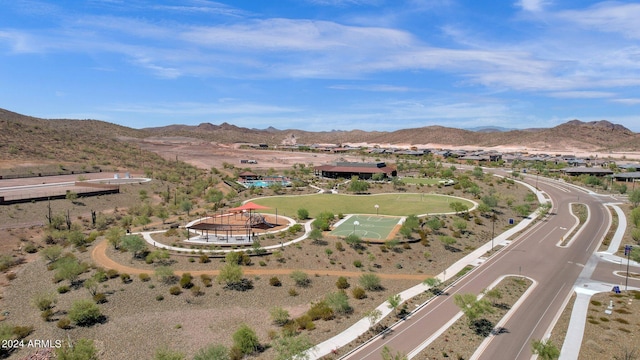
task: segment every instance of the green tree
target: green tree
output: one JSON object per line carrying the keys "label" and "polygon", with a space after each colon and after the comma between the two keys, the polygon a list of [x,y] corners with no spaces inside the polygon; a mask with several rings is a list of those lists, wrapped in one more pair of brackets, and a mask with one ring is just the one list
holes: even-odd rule
{"label": "green tree", "polygon": [[180,205],[182,210],[187,213],[187,216],[190,216],[190,211],[191,211],[193,207],[193,203],[190,200],[186,199],[182,201]]}
{"label": "green tree", "polygon": [[147,244],[145,240],[141,237],[137,235],[126,235],[122,240],[121,246],[127,251],[131,252],[134,258],[139,257],[147,248]]}
{"label": "green tree", "polygon": [[640,189],[636,189],[632,191],[631,191],[628,196],[629,196],[629,200],[632,204],[634,208],[638,207],[638,204],[640,204]]}
{"label": "green tree", "polygon": [[41,250],[40,253],[41,256],[50,263],[54,263],[55,261],[59,259],[63,252],[63,247],[59,245],[52,245]]}
{"label": "green tree", "polygon": [[125,234],[124,230],[122,228],[116,227],[110,227],[106,234],[106,237],[108,241],[116,250],[118,249]]}
{"label": "green tree", "polygon": [[382,316],[382,312],[378,309],[372,309],[364,314],[365,316],[368,320],[370,324],[370,328],[371,328],[379,321]]}
{"label": "green tree", "polygon": [[257,336],[254,330],[247,325],[243,323],[236,332],[232,335],[233,342],[233,346],[239,349],[241,353],[246,355],[254,353],[260,349],[260,344]]}
{"label": "green tree", "polygon": [[459,201],[454,201],[450,203],[449,202],[449,207],[457,214],[468,211],[468,206],[463,203]]}
{"label": "green tree", "polygon": [[227,284],[227,285],[235,283],[239,283],[243,277],[243,272],[241,267],[236,263],[226,263],[224,267],[221,269],[217,278],[218,284],[223,282]]}
{"label": "green tree", "polygon": [[303,220],[309,219],[309,212],[307,209],[301,208],[297,210],[297,213],[298,219]]}
{"label": "green tree", "polygon": [[87,339],[80,339],[73,344],[67,344],[60,347],[55,350],[56,355],[56,359],[61,360],[98,360],[98,352],[94,344],[93,340]]}
{"label": "green tree", "polygon": [[90,326],[102,321],[104,317],[101,312],[99,307],[92,300],[84,299],[74,301],[68,313],[69,319],[70,319],[79,326]]}
{"label": "green tree", "polygon": [[353,176],[350,182],[349,187],[349,191],[356,193],[362,193],[366,192],[369,188],[369,183],[363,180],[359,180],[358,176]]}
{"label": "green tree", "polygon": [[394,310],[394,313],[397,317],[397,311],[402,301],[401,295],[399,294],[394,294],[396,295],[391,295],[387,298],[388,306],[389,308]]}
{"label": "green tree", "polygon": [[630,215],[631,221],[634,225],[636,228],[640,228],[640,208],[635,208],[631,211]]}
{"label": "green tree", "polygon": [[56,260],[55,273],[55,278],[58,280],[68,280],[73,287],[80,274],[86,271],[87,266],[76,259],[71,257],[64,257]]}
{"label": "green tree", "polygon": [[229,354],[229,350],[225,346],[221,345],[211,345],[207,347],[199,350],[195,355],[193,360],[230,360]]}
{"label": "green tree", "polygon": [[560,355],[560,351],[555,344],[554,344],[549,340],[533,340],[531,345],[533,354],[537,355],[543,360],[553,360],[558,359]]}
{"label": "green tree", "polygon": [[366,290],[371,291],[378,291],[383,289],[380,278],[375,274],[362,274],[359,279],[359,282],[362,287]]}
{"label": "green tree", "polygon": [[310,359],[310,355],[307,350],[313,347],[313,344],[306,335],[287,336],[283,335],[275,339],[272,345],[277,353],[276,360],[306,360]]}
{"label": "green tree", "polygon": [[348,297],[344,291],[340,291],[336,292],[325,294],[325,302],[335,313],[340,314],[347,314],[352,312],[352,308],[349,304]]}
{"label": "green tree", "polygon": [[470,325],[475,321],[487,313],[491,313],[494,311],[492,306],[490,302],[484,299],[478,299],[476,295],[467,293],[469,294],[458,294],[454,295],[454,302],[461,310],[465,315]]}
{"label": "green tree", "polygon": [[321,230],[317,228],[313,228],[309,234],[309,236],[308,236],[312,241],[315,244],[321,245],[323,239],[323,235],[322,230]]}

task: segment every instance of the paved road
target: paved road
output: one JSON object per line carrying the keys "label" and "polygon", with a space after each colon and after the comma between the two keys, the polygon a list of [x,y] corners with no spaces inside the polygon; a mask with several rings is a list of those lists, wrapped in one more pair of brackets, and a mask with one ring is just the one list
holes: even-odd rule
{"label": "paved road", "polygon": [[[608,211],[602,203],[612,199],[588,194],[581,190],[556,181],[537,179],[538,186],[554,201],[550,216],[532,227],[501,252],[474,271],[449,292],[449,296],[441,296],[399,326],[383,339],[379,338],[349,357],[349,359],[379,359],[383,345],[413,356],[425,341],[435,337],[460,313],[453,303],[453,295],[468,293],[478,294],[503,275],[511,274],[529,277],[537,283],[534,289],[504,325],[507,332],[491,338],[484,349],[474,356],[478,359],[531,359],[530,344],[532,340],[545,338],[573,291],[573,286],[580,273],[608,229],[610,218]],[[577,236],[565,248],[558,245],[567,236],[578,221],[569,211],[571,202],[585,203],[590,209],[590,219]]]}

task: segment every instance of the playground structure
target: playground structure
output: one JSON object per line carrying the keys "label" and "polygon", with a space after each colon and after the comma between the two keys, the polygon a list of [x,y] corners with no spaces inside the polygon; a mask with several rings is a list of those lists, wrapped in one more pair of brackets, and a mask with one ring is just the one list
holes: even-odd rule
{"label": "playground structure", "polygon": [[186,240],[190,242],[207,243],[211,243],[219,245],[245,245],[253,243],[255,238],[265,233],[272,231],[280,231],[282,227],[287,226],[278,224],[278,215],[263,214],[253,211],[268,208],[266,207],[249,202],[241,206],[230,209],[226,212],[196,220],[186,225],[189,234],[193,231],[199,232],[201,234],[193,238],[190,237]]}

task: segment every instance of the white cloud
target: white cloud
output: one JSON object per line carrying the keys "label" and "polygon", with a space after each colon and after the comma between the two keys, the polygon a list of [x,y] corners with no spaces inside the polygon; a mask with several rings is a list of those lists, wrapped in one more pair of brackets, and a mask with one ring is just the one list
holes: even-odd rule
{"label": "white cloud", "polygon": [[587,98],[585,99],[594,98],[606,98],[614,96],[615,94],[611,92],[595,91],[565,91],[563,92],[556,92],[550,93],[550,96],[558,98]]}
{"label": "white cloud", "polygon": [[[611,101],[618,103],[626,105],[640,105],[640,98],[621,98],[619,99],[614,99]],[[637,121],[638,119],[634,120]]]}
{"label": "white cloud", "polygon": [[521,0],[516,4],[521,8],[526,11],[533,12],[539,12],[543,11],[545,7],[549,4],[549,1],[545,0]]}
{"label": "white cloud", "polygon": [[563,11],[557,14],[558,18],[581,26],[588,29],[596,29],[602,32],[617,32],[629,38],[636,39],[640,39],[640,8],[640,4],[636,3],[623,3],[612,1],[607,1],[595,5],[587,9]]}

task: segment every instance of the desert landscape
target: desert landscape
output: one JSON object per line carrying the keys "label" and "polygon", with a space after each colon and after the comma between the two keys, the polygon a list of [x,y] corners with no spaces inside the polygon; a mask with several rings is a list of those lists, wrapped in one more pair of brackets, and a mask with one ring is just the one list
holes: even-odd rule
{"label": "desert landscape", "polygon": [[[103,129],[92,122],[92,138],[75,140],[80,152],[62,152],[56,160],[30,145],[38,139],[8,138],[12,124],[40,127],[32,136],[51,136],[44,120],[13,118],[3,121],[3,137],[12,142],[3,146],[23,149],[2,160],[0,187],[9,187],[121,177],[125,173],[152,181],[121,184],[119,194],[18,203],[0,207],[3,267],[0,307],[5,334],[23,339],[74,340],[91,339],[96,359],[147,358],[192,358],[222,349],[231,358],[281,359],[283,346],[294,346],[284,334],[292,330],[304,348],[338,334],[396,293],[429,279],[489,240],[493,231],[500,232],[510,227],[508,220],[523,218],[522,210],[534,212],[538,205],[529,190],[517,183],[518,173],[508,179],[497,178],[468,163],[430,157],[424,160],[413,157],[372,155],[359,150],[343,153],[303,150],[258,149],[249,146],[263,139],[258,135],[243,142],[225,143],[216,138],[187,137],[189,130],[175,131],[177,136],[161,136],[168,130]],[[204,257],[202,251],[217,251],[216,247],[184,244],[185,230],[174,227],[218,211],[225,211],[248,200],[272,196],[301,196],[334,189],[351,194],[346,179],[317,179],[311,168],[338,161],[403,163],[403,175],[417,180],[450,176],[470,186],[441,186],[434,182],[372,182],[364,196],[387,193],[434,194],[477,200],[494,198],[499,214],[494,222],[482,212],[426,216],[418,220],[418,226],[390,241],[366,241],[353,245],[325,230],[319,238],[241,259],[242,291],[221,279],[230,261],[223,252]],[[552,147],[448,144],[425,143],[424,148],[539,153],[561,153],[611,159],[624,163],[640,158],[640,152],[599,147],[574,148],[568,140]],[[640,311],[629,301],[625,316],[630,326],[607,327],[604,339],[600,330],[588,330],[585,358],[619,351],[605,341],[637,330],[634,324],[640,325]],[[455,326],[420,356],[425,359],[470,356],[482,337],[474,338],[465,348],[453,346],[466,332],[464,322]],[[277,174],[298,179],[303,186],[242,189],[231,187],[240,172],[248,170],[260,175]],[[142,257],[118,242],[124,232],[161,231],[154,239],[159,243],[183,248],[188,251],[162,252],[147,245]],[[254,332],[260,348],[248,355],[239,353],[233,334],[245,325]],[[52,358],[59,349],[7,348],[1,355],[10,359]],[[308,312],[330,301],[328,293],[348,303],[349,311],[332,310],[332,317],[311,319]],[[72,319],[74,305],[86,300],[97,306],[100,316],[87,325]],[[500,289],[510,294],[502,303],[505,308],[516,302],[528,285],[506,281]],[[300,228],[263,238],[262,247],[295,240],[305,232]],[[409,147],[423,146],[411,141],[392,143],[348,143],[354,148]],[[568,320],[566,313],[559,319],[552,340],[561,345]],[[83,270],[68,278],[60,269],[66,260]],[[378,277],[381,285],[366,290],[362,278],[366,273]],[[416,306],[434,294],[426,293],[403,304],[405,310]],[[111,130],[118,139],[100,142],[95,135]],[[356,345],[352,344],[325,357],[338,358]],[[381,330],[398,320],[391,315],[380,322]],[[274,318],[274,309],[287,317],[281,325]],[[297,214],[289,214],[301,225],[308,221]],[[592,304],[605,303],[610,298],[603,294]],[[64,174],[53,176],[28,176],[47,172]],[[339,220],[340,210],[336,204],[332,218]],[[494,324],[504,312],[489,318]],[[584,132],[594,131],[594,126],[586,124]],[[625,237],[631,243],[631,225]],[[255,160],[254,164],[240,163],[245,159]],[[628,215],[633,208],[628,205],[623,208]],[[54,258],[51,249],[61,250]],[[326,133],[317,136],[328,141]],[[626,299],[613,299],[626,304]]]}

